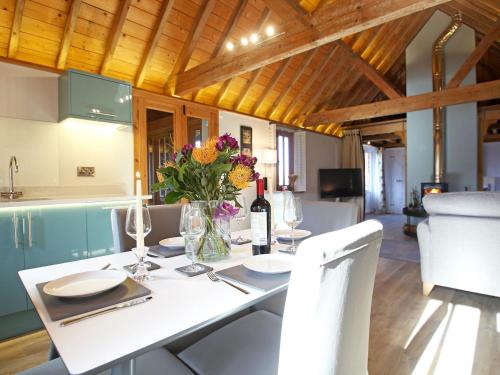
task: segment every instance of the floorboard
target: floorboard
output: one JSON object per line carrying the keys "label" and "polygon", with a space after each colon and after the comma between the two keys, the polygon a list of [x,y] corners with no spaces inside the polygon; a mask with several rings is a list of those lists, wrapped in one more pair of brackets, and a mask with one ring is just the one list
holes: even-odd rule
{"label": "floorboard", "polygon": [[[369,361],[369,375],[443,374],[464,375],[494,375],[500,373],[500,299],[488,296],[454,290],[437,286],[427,298],[422,295],[418,263],[380,258],[375,284],[370,336]],[[44,330],[0,343],[0,374],[13,374],[24,369],[32,367],[46,360],[50,340]]]}

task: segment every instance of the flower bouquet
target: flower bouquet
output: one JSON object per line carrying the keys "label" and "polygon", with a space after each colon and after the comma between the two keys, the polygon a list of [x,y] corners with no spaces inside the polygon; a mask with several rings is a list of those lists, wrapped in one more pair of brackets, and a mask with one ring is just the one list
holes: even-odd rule
{"label": "flower bouquet", "polygon": [[230,236],[229,221],[238,211],[240,206],[237,200],[240,191],[248,186],[250,181],[254,181],[258,178],[258,174],[255,170],[256,158],[251,158],[239,153],[239,146],[237,140],[228,134],[222,136],[210,138],[200,147],[195,148],[192,144],[186,144],[177,152],[172,155],[172,160],[157,170],[157,174],[159,182],[153,185],[153,191],[166,190],[165,203],[175,203],[184,198],[195,204],[200,205],[205,215],[206,233],[201,239],[197,258],[205,261],[222,259],[228,256],[230,251]]}

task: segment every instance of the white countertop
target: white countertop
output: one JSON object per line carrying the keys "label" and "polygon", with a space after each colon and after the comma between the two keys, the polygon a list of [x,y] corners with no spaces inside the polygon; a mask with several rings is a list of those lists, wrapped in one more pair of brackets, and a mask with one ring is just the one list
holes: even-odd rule
{"label": "white countertop", "polygon": [[[112,202],[127,201],[135,200],[136,197],[132,195],[100,195],[98,196],[74,196],[50,197],[24,196],[20,198],[11,200],[5,199],[0,199],[0,209],[5,208],[28,207],[39,206],[58,205],[86,204]],[[144,200],[151,199],[151,195],[142,196]]]}

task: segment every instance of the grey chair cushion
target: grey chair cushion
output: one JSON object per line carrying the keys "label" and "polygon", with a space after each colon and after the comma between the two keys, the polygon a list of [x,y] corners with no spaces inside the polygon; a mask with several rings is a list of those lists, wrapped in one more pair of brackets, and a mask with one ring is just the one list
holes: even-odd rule
{"label": "grey chair cushion", "polygon": [[[174,375],[194,375],[186,366],[167,350],[160,348],[146,353],[139,357],[137,359],[136,365],[137,373],[143,375],[161,375],[165,374]],[[22,372],[18,375],[69,375],[68,371],[60,358],[57,358],[34,368]],[[102,375],[110,375],[112,370],[107,370],[99,374]]]}
{"label": "grey chair cushion", "polygon": [[229,324],[207,336],[180,353],[179,357],[199,375],[248,375],[277,375],[278,367],[281,326],[282,320],[279,316],[263,310],[247,315]]}
{"label": "grey chair cushion", "polygon": [[[152,228],[151,232],[145,237],[145,246],[157,245],[159,241],[166,238],[179,236],[179,226],[182,204],[172,204],[170,205],[162,205],[148,206],[151,220]],[[115,252],[120,252],[129,251],[134,247],[136,243],[125,231],[125,227],[127,208],[116,208],[111,211],[111,219],[114,247]]]}

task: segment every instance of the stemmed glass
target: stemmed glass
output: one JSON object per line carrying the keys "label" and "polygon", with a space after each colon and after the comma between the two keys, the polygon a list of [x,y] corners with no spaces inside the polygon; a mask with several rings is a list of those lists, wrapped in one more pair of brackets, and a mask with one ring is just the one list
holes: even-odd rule
{"label": "stemmed glass", "polygon": [[[245,197],[241,196],[238,200],[239,203],[241,207],[240,207],[238,212],[233,218],[236,222],[240,223],[244,221],[247,217],[248,213],[248,207],[247,202]],[[249,240],[248,239],[241,236],[241,231],[239,231],[238,238],[233,241],[234,244],[241,244],[245,243]]]}
{"label": "stemmed glass", "polygon": [[[146,255],[149,248],[145,246],[141,249],[135,248],[132,249],[138,259],[138,263],[131,268],[134,270],[133,277],[134,279],[140,281],[147,280],[151,278],[145,262]],[[137,239],[137,213],[136,204],[128,206],[126,218],[126,233],[135,240]],[[142,208],[143,226],[144,238],[150,233],[152,228],[150,216],[148,208],[143,206]]]}
{"label": "stemmed glass", "polygon": [[294,232],[296,227],[303,221],[303,217],[301,200],[299,197],[295,197],[292,193],[287,193],[285,198],[284,209],[283,217],[286,224],[292,228],[291,234],[292,242],[291,249],[288,250],[291,252],[296,252],[295,239]]}
{"label": "stemmed glass", "polygon": [[205,233],[205,221],[203,215],[202,208],[198,206],[190,204],[183,204],[181,212],[181,217],[179,227],[180,234],[184,237],[186,253],[191,253],[191,259],[192,263],[184,270],[191,273],[199,272],[205,269],[202,265],[196,263],[198,256],[198,250],[200,246],[200,237]]}

